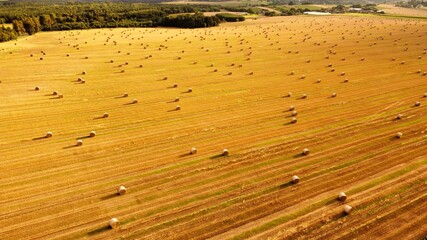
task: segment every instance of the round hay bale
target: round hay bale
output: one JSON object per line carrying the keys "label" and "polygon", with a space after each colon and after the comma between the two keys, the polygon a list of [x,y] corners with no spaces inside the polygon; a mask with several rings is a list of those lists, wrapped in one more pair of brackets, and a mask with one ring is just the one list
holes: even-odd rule
{"label": "round hay bale", "polygon": [[76,146],[82,146],[83,145],[83,141],[81,140],[77,140],[76,142]]}
{"label": "round hay bale", "polygon": [[178,86],[178,84],[176,82],[173,86],[173,88],[177,88]]}
{"label": "round hay bale", "polygon": [[175,109],[176,110],[181,110],[181,108],[178,104]]}
{"label": "round hay bale", "polygon": [[118,227],[119,226],[119,222],[116,218],[112,218],[109,222],[109,224],[110,228],[114,229]]}
{"label": "round hay bale", "polygon": [[88,72],[84,71],[82,73],[83,75],[87,75],[85,74]]}
{"label": "round hay bale", "polygon": [[47,132],[46,137],[47,138],[51,138],[53,136],[52,132]]}
{"label": "round hay bale", "polygon": [[344,76],[345,74],[345,72],[341,72],[341,74],[339,75]]}
{"label": "round hay bale", "polygon": [[297,116],[298,114],[298,112],[294,110],[293,112],[292,110],[292,116]]}
{"label": "round hay bale", "polygon": [[417,73],[421,73],[422,71],[423,70],[419,69],[418,68]]}
{"label": "round hay bale", "polygon": [[294,75],[295,73],[296,72],[292,71],[291,70],[290,75]]}
{"label": "round hay bale", "polygon": [[125,195],[127,191],[127,190],[124,186],[120,186],[118,189],[118,195]]}
{"label": "round hay bale", "polygon": [[420,106],[421,104],[421,103],[417,101],[418,102],[415,102],[414,106]]}
{"label": "round hay bale", "polygon": [[346,205],[345,204],[344,209],[345,214],[350,214],[350,213],[352,209],[352,207],[348,205]]}
{"label": "round hay bale", "polygon": [[232,72],[229,72],[228,75],[232,75]]}
{"label": "round hay bale", "polygon": [[81,84],[85,84],[86,81],[83,79],[81,80]]}
{"label": "round hay bale", "polygon": [[347,77],[345,80],[344,78],[344,83],[348,83],[349,81],[349,79]]}
{"label": "round hay bale", "polygon": [[292,92],[288,92],[287,97],[292,97]]}
{"label": "round hay bale", "polygon": [[121,70],[121,73],[124,73],[125,71],[126,70]]}
{"label": "round hay bale", "polygon": [[253,75],[253,72],[250,72],[249,75]]}
{"label": "round hay bale", "polygon": [[137,99],[133,99],[132,102],[132,104],[134,104],[138,103],[138,100]]}
{"label": "round hay bale", "polygon": [[303,75],[302,74],[301,79],[305,79],[306,77],[307,76]]}
{"label": "round hay bale", "polygon": [[218,69],[214,69],[214,72],[218,72]]}
{"label": "round hay bale", "polygon": [[55,96],[59,94],[57,93],[59,92],[55,91],[51,94],[54,95],[55,95]]}
{"label": "round hay bale", "polygon": [[192,88],[189,88],[188,90],[188,94],[189,93],[193,92]]}
{"label": "round hay bale", "polygon": [[305,95],[304,93],[301,97],[302,99],[306,99],[307,97],[306,93]]}
{"label": "round hay bale", "polygon": [[128,97],[129,96],[127,92],[126,91],[123,95],[123,97]]}
{"label": "round hay bale", "polygon": [[191,147],[190,154],[196,154],[197,153],[197,149],[193,147],[192,149]]}
{"label": "round hay bale", "polygon": [[396,138],[402,138],[403,134],[404,133],[398,132],[396,134]]}
{"label": "round hay bale", "polygon": [[366,59],[364,58],[359,59],[362,61],[363,61]]}
{"label": "round hay bale", "polygon": [[403,115],[402,114],[398,114],[396,117],[396,119],[402,119],[403,117]]}
{"label": "round hay bale", "polygon": [[404,65],[405,63],[405,61],[402,61],[401,64]]}
{"label": "round hay bale", "polygon": [[84,79],[81,78],[78,78],[77,81],[80,82]]}
{"label": "round hay bale", "polygon": [[111,58],[110,63],[114,63],[114,60],[112,59]]}
{"label": "round hay bale", "polygon": [[297,123],[297,118],[292,118],[291,121],[291,123]]}
{"label": "round hay bale", "polygon": [[423,76],[427,76],[427,72],[423,72],[422,76],[423,74]]}
{"label": "round hay bale", "polygon": [[336,93],[332,93],[331,97],[336,97],[338,95]]}
{"label": "round hay bale", "polygon": [[95,137],[96,136],[96,132],[95,131],[91,131],[89,134],[90,137]]}
{"label": "round hay bale", "polygon": [[177,96],[174,101],[177,102],[181,101],[180,100],[179,96],[178,98]]}
{"label": "round hay bale", "polygon": [[333,72],[336,70],[333,68],[332,67],[330,71]]}
{"label": "round hay bale", "polygon": [[291,111],[295,110],[295,107],[294,106],[290,106],[289,111]]}
{"label": "round hay bale", "polygon": [[347,198],[346,194],[344,192],[340,192],[338,196],[339,201],[344,202]]}
{"label": "round hay bale", "polygon": [[228,149],[223,149],[222,154],[222,156],[228,156],[229,154],[229,153]]}
{"label": "round hay bale", "polygon": [[304,148],[302,153],[304,154],[302,155],[309,155],[310,151],[308,150],[310,149]]}
{"label": "round hay bale", "polygon": [[39,91],[40,89],[39,85],[38,87],[37,85],[34,89],[35,91]]}
{"label": "round hay bale", "polygon": [[40,57],[40,60],[44,60],[43,57]]}
{"label": "round hay bale", "polygon": [[321,83],[321,79],[317,79],[316,83],[317,81],[317,83]]}
{"label": "round hay bale", "polygon": [[427,98],[427,93],[424,93],[423,97],[426,98]]}
{"label": "round hay bale", "polygon": [[103,118],[108,118],[109,116],[109,115],[106,111],[103,115]]}
{"label": "round hay bale", "polygon": [[298,176],[294,175],[292,178],[292,183],[296,184],[299,183],[300,180]]}
{"label": "round hay bale", "polygon": [[328,67],[332,67],[333,65],[330,63],[329,62]]}
{"label": "round hay bale", "polygon": [[63,98],[63,96],[64,95],[60,94],[59,93],[58,98]]}
{"label": "round hay bale", "polygon": [[142,66],[144,65],[139,65],[140,68],[144,67]]}

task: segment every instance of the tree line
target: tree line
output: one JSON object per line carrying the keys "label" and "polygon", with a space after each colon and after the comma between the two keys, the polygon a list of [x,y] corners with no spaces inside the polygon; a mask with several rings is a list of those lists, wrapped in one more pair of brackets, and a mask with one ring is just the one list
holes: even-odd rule
{"label": "tree line", "polygon": [[0,30],[0,42],[12,40],[21,35],[31,35],[41,31],[51,31],[81,29],[104,28],[129,27],[149,27],[166,26],[184,28],[196,28],[217,26],[220,22],[228,20],[214,16],[203,16],[202,12],[211,12],[220,11],[219,7],[206,5],[159,5],[143,3],[109,2],[84,2],[72,3],[68,2],[62,3],[36,3],[6,2],[0,4],[0,23],[8,23],[13,24],[13,29],[2,27]]}

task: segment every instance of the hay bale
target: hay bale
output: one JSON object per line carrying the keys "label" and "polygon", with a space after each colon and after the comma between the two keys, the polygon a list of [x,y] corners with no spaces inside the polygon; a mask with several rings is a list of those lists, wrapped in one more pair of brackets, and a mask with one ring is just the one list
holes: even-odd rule
{"label": "hay bale", "polygon": [[181,110],[181,108],[178,104],[175,109],[176,110]]}
{"label": "hay bale", "polygon": [[350,213],[352,209],[352,207],[348,205],[345,205],[344,208],[345,215],[346,213],[347,215],[350,214]]}
{"label": "hay bale", "polygon": [[116,218],[112,218],[109,222],[109,224],[110,228],[114,229],[118,227],[119,226],[119,222]]}
{"label": "hay bale", "polygon": [[118,189],[118,195],[125,195],[127,191],[127,190],[124,186],[120,186]]}
{"label": "hay bale", "polygon": [[292,92],[288,92],[287,97],[292,97]]}
{"label": "hay bale", "polygon": [[330,63],[329,62],[328,67],[332,67],[333,65]]}
{"label": "hay bale", "polygon": [[317,83],[321,83],[321,79],[317,79],[316,83],[317,81]]}
{"label": "hay bale", "polygon": [[301,79],[305,79],[306,77],[307,76],[303,75],[302,74]]}
{"label": "hay bale", "polygon": [[83,145],[83,141],[81,140],[77,140],[76,142],[76,146],[82,146]]}
{"label": "hay bale", "polygon": [[137,99],[133,99],[132,102],[132,104],[134,104],[138,103],[138,100]]}
{"label": "hay bale", "polygon": [[127,92],[126,91],[123,95],[123,97],[128,97],[129,96]]}
{"label": "hay bale", "polygon": [[341,72],[341,74],[339,75],[344,76],[345,74],[345,72]]}
{"label": "hay bale", "polygon": [[249,75],[253,75],[253,72],[250,72]]}
{"label": "hay bale", "polygon": [[332,67],[330,71],[333,72],[336,70],[333,68]]}
{"label": "hay bale", "polygon": [[300,180],[298,176],[294,175],[292,178],[292,183],[296,184],[299,183]]}
{"label": "hay bale", "polygon": [[289,111],[291,111],[295,110],[295,107],[294,106],[290,106]]}
{"label": "hay bale", "polygon": [[112,59],[111,58],[110,63],[114,63],[114,59]]}
{"label": "hay bale", "polygon": [[63,96],[64,95],[60,94],[59,93],[58,98],[63,98]]}
{"label": "hay bale", "polygon": [[47,138],[51,138],[53,136],[52,132],[47,132],[46,137]]}
{"label": "hay bale", "polygon": [[109,115],[106,111],[103,115],[103,118],[108,118],[109,116]]}
{"label": "hay bale", "polygon": [[421,104],[421,103],[417,101],[418,102],[415,102],[414,106],[420,106]]}
{"label": "hay bale", "polygon": [[302,153],[304,154],[302,155],[309,155],[310,151],[308,150],[310,149],[304,148]]}
{"label": "hay bale", "polygon": [[179,96],[178,98],[177,96],[174,101],[177,102],[181,101],[180,100]]}
{"label": "hay bale", "polygon": [[404,65],[405,63],[405,61],[402,61],[401,64]]}
{"label": "hay bale", "polygon": [[191,147],[190,154],[196,154],[197,153],[197,149],[193,147],[192,149]]}
{"label": "hay bale", "polygon": [[297,123],[297,118],[292,118],[291,121],[291,123]]}
{"label": "hay bale", "polygon": [[396,138],[401,138],[403,135],[403,133],[399,132],[396,133]]}
{"label": "hay bale", "polygon": [[57,91],[53,91],[52,95],[56,96],[57,94],[58,96],[58,92]]}
{"label": "hay bale", "polygon": [[222,156],[228,156],[229,154],[229,153],[228,149],[223,149],[222,154]]}
{"label": "hay bale", "polygon": [[348,83],[349,81],[348,77],[347,79],[346,77],[344,80],[344,83]]}
{"label": "hay bale", "polygon": [[402,114],[398,114],[396,117],[396,119],[400,120],[401,118],[402,120],[403,116]]}
{"label": "hay bale", "polygon": [[305,95],[304,93],[301,97],[302,99],[306,99],[307,97],[306,93]]}
{"label": "hay bale", "polygon": [[188,91],[188,93],[191,93],[193,91],[192,88],[189,88]]}
{"label": "hay bale", "polygon": [[38,87],[37,85],[34,89],[35,91],[39,91],[40,89],[39,85]]}
{"label": "hay bale", "polygon": [[294,110],[293,112],[292,110],[292,116],[297,116],[298,114],[298,112]]}
{"label": "hay bale", "polygon": [[44,60],[44,58],[42,57],[40,57],[40,60]]}
{"label": "hay bale", "polygon": [[427,93],[424,93],[423,97],[426,98],[427,98]]}
{"label": "hay bale", "polygon": [[178,86],[178,84],[176,83],[174,83],[173,88],[177,88]]}
{"label": "hay bale", "polygon": [[338,95],[336,93],[332,93],[331,97],[336,97]]}
{"label": "hay bale", "polygon": [[82,73],[83,75],[87,75],[85,74],[88,72],[84,71]]}
{"label": "hay bale", "polygon": [[91,131],[89,135],[91,137],[95,137],[96,136],[96,132],[95,131]]}
{"label": "hay bale", "polygon": [[339,201],[344,202],[347,198],[346,194],[344,192],[340,192],[338,196]]}

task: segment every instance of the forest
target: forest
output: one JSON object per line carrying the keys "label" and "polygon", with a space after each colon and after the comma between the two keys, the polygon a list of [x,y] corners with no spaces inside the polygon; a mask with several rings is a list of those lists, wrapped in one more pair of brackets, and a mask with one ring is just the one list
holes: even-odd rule
{"label": "forest", "polygon": [[129,27],[150,27],[165,26],[185,28],[196,28],[217,26],[222,21],[226,21],[227,19],[221,19],[216,16],[203,16],[202,12],[210,12],[219,11],[219,7],[206,5],[194,5],[190,6],[182,5],[163,5],[144,3],[108,2],[98,2],[62,3],[6,2],[0,4],[0,24],[5,23],[13,24],[13,29],[2,27],[0,29],[0,42],[12,40],[22,35],[31,35],[41,31],[51,31],[81,29],[106,28]]}

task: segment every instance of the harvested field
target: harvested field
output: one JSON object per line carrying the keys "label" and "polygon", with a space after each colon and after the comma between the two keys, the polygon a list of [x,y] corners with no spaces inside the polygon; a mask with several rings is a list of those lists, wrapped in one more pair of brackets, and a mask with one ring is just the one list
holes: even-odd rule
{"label": "harvested field", "polygon": [[393,5],[385,4],[380,4],[378,7],[386,13],[389,14],[404,16],[424,17],[427,18],[427,8],[410,8],[398,7]]}
{"label": "harvested field", "polygon": [[[0,44],[0,64],[6,73],[0,78],[0,173],[0,239],[316,239],[421,239],[427,235],[427,103],[423,95],[427,90],[427,53],[427,21],[395,18],[333,16],[323,17],[302,16],[263,18],[206,29],[112,29],[48,32]],[[291,106],[298,112],[298,122],[291,125],[292,113]],[[344,205],[352,206],[350,215],[343,214]],[[342,202],[337,199],[340,192],[345,192],[347,199]],[[126,194],[118,195],[119,186],[126,186]],[[300,180],[297,184],[290,182],[295,174]],[[303,155],[303,148],[309,149],[311,154]],[[46,132],[53,132],[53,137],[45,138]],[[396,132],[402,132],[402,138],[396,138]],[[227,156],[222,154],[223,149],[230,150]],[[91,131],[96,132],[96,137],[89,137]],[[195,146],[198,154],[189,152]],[[85,84],[79,83],[78,78],[84,78]],[[57,90],[63,98],[53,95]],[[85,143],[77,146],[78,139]],[[139,99],[133,105],[131,99]]]}

